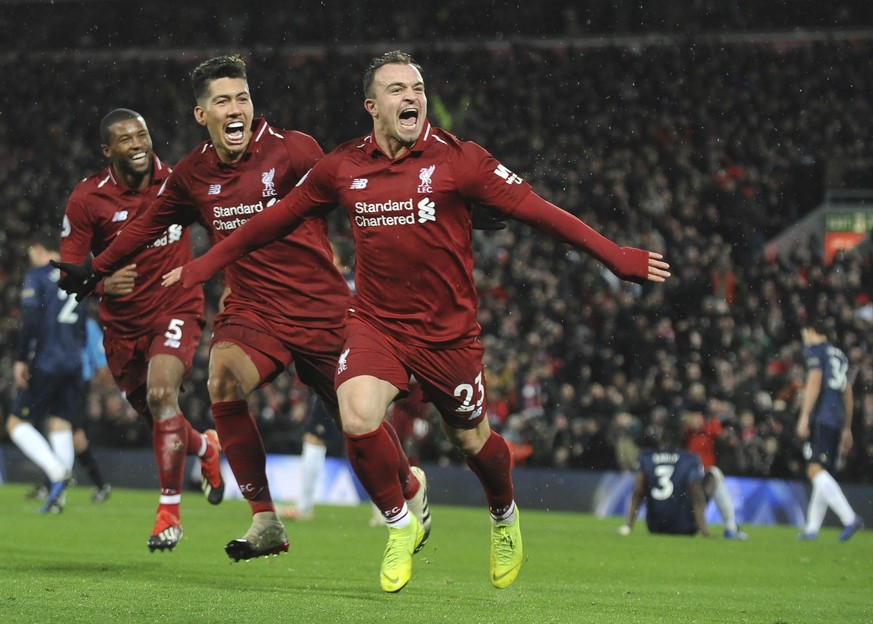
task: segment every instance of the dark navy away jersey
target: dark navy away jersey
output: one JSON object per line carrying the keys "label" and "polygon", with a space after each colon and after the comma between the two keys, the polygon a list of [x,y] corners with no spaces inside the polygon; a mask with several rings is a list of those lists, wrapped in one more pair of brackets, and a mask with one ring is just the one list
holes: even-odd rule
{"label": "dark navy away jersey", "polygon": [[57,286],[61,271],[47,264],[43,267],[30,269],[25,276],[21,292],[22,322],[15,360],[28,363],[29,368],[51,374],[62,375],[82,370],[82,351],[85,345],[85,302],[78,302]]}
{"label": "dark navy away jersey", "polygon": [[692,534],[698,531],[693,511],[693,505],[689,483],[703,481],[704,472],[701,460],[697,454],[686,451],[644,451],[639,458],[640,469],[644,475],[646,491],[646,520],[649,530],[654,533],[669,533]]}

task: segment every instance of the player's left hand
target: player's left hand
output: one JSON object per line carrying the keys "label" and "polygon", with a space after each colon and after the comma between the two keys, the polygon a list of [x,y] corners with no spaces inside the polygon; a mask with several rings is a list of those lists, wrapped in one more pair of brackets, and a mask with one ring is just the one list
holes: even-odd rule
{"label": "player's left hand", "polygon": [[667,262],[663,261],[663,257],[660,253],[649,251],[648,254],[648,281],[659,282],[663,282],[672,275],[669,271],[670,266]]}
{"label": "player's left hand", "polygon": [[91,262],[90,258],[81,264],[69,263],[50,260],[51,266],[59,269],[66,274],[58,280],[58,287],[71,295],[75,295],[77,301],[81,301],[94,291],[102,276],[94,272],[91,267]]}
{"label": "player's left hand", "polygon": [[473,204],[471,211],[473,230],[494,231],[505,229],[507,226],[506,218],[499,212],[491,208],[477,204]]}

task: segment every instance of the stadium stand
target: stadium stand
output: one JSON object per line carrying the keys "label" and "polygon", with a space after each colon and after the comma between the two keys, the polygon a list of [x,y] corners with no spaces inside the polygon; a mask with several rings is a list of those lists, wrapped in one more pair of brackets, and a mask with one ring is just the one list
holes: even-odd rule
{"label": "stadium stand", "polygon": [[[159,2],[137,5],[144,32],[125,30],[119,10],[98,10],[125,2],[45,3],[39,29],[26,1],[5,6],[0,19],[0,62],[6,77],[0,127],[0,206],[0,359],[10,364],[24,254],[20,243],[34,227],[59,226],[67,194],[81,176],[98,168],[97,125],[104,112],[118,106],[133,107],[149,119],[157,153],[171,163],[206,136],[192,120],[187,71],[216,50],[244,53],[258,78],[252,89],[256,111],[280,127],[298,128],[317,137],[325,149],[368,130],[358,85],[363,64],[388,45],[408,49],[424,65],[432,121],[463,138],[478,141],[550,199],[621,243],[663,250],[676,276],[664,286],[622,286],[595,261],[575,254],[514,222],[504,231],[477,234],[477,263],[492,423],[524,451],[523,465],[587,469],[625,469],[664,419],[679,416],[702,386],[707,410],[718,415],[725,428],[719,457],[726,474],[799,478],[802,468],[792,436],[802,371],[798,325],[808,314],[834,317],[838,339],[856,368],[855,447],[839,476],[848,481],[873,482],[873,347],[868,339],[873,321],[873,252],[869,243],[825,257],[821,231],[797,241],[788,255],[767,254],[767,243],[817,208],[829,188],[873,188],[873,22],[866,2],[796,3],[810,9],[788,23],[752,2],[697,3],[687,15],[647,13],[643,8],[597,14],[594,2],[555,3],[557,18],[514,12],[481,33],[481,18],[453,0],[432,15],[407,9],[380,25],[365,24],[366,7],[355,12],[329,1],[320,15],[293,11],[294,3],[265,2],[265,16],[229,25],[199,14],[170,20]],[[252,400],[270,452],[299,451],[301,390],[285,376]],[[93,444],[145,446],[149,436],[116,396],[94,396],[90,407]],[[186,413],[206,419],[205,343],[188,386]],[[458,461],[432,425],[417,443],[420,460],[450,464]],[[0,378],[0,406],[10,404],[9,364]],[[339,218],[333,235],[347,243]],[[92,9],[77,13],[68,4]]]}

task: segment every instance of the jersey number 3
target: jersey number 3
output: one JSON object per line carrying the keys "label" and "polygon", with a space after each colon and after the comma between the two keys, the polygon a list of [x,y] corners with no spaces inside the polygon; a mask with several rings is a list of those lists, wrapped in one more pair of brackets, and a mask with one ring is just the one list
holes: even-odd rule
{"label": "jersey number 3", "polygon": [[657,485],[651,488],[651,495],[654,500],[666,500],[670,498],[674,490],[674,485],[672,481],[672,476],[674,472],[674,466],[665,464],[654,466],[654,472],[657,479]]}

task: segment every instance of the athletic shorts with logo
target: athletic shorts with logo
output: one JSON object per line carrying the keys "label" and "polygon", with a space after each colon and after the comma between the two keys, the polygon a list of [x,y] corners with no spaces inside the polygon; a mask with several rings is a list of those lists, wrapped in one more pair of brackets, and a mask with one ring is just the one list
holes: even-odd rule
{"label": "athletic shorts with logo", "polygon": [[[114,333],[111,328],[105,328],[104,345],[108,365],[119,387],[133,404],[134,395],[143,393],[148,377],[149,362],[157,355],[173,355],[183,363],[186,376],[190,372],[203,329],[204,323],[199,315],[168,315],[157,316],[151,325],[148,332],[134,338]],[[134,405],[138,412],[142,409],[142,405]]]}
{"label": "athletic shorts with logo", "polygon": [[346,324],[346,342],[337,368],[336,383],[337,387],[347,380],[357,376],[370,375],[390,383],[404,392],[408,392],[410,376],[414,376],[421,386],[425,400],[434,404],[448,425],[460,429],[473,429],[480,423],[486,412],[485,385],[482,360],[484,349],[478,338],[450,348],[425,347],[407,344],[383,333],[357,316],[348,316]]}

